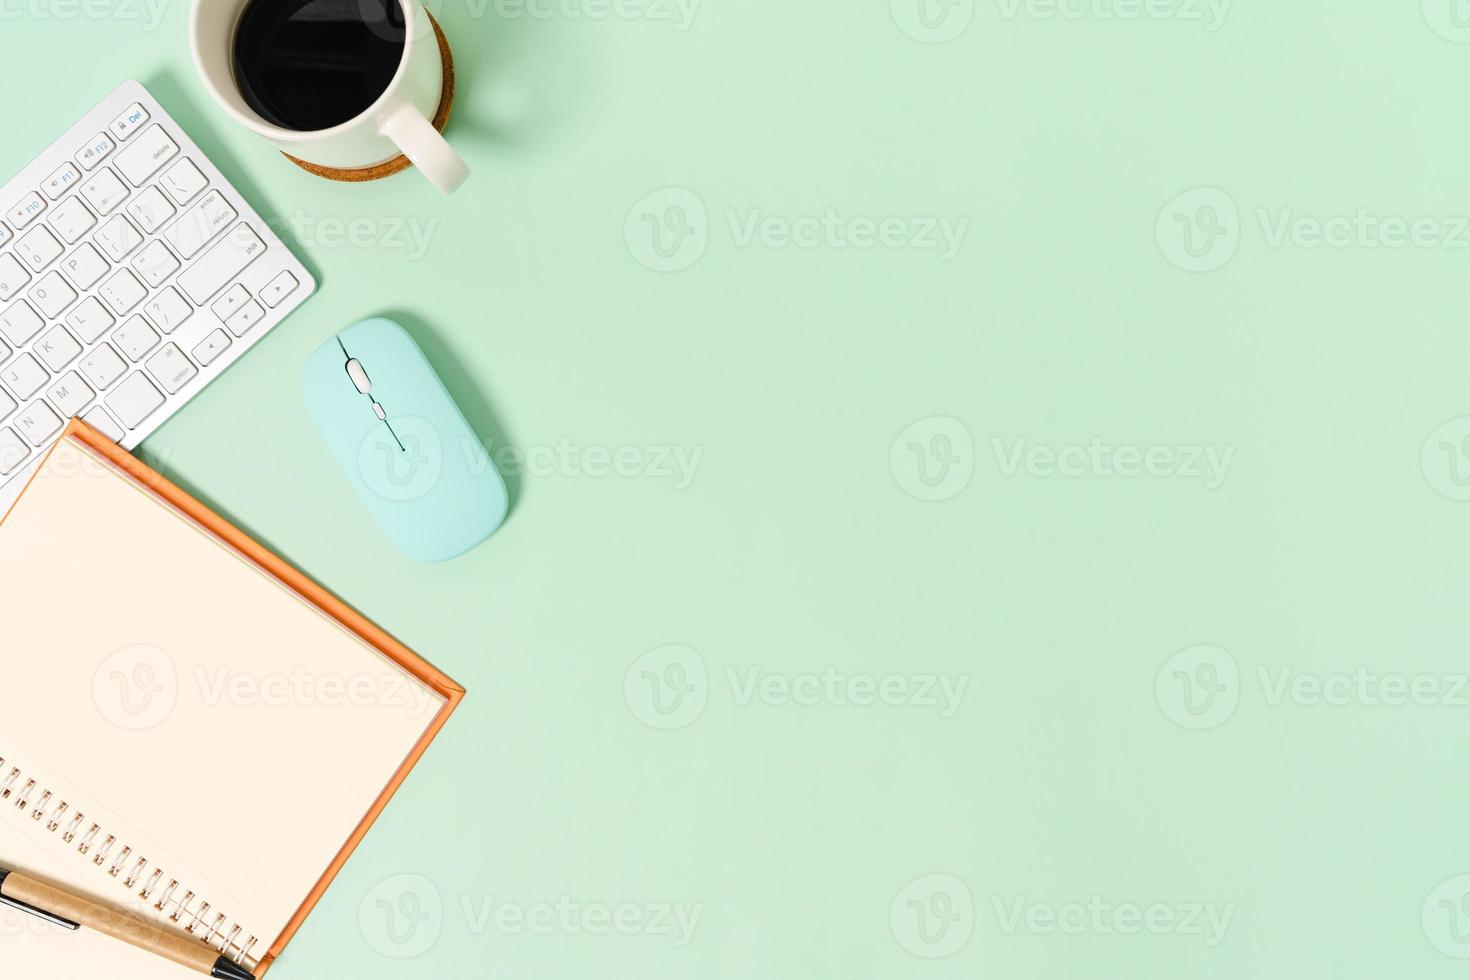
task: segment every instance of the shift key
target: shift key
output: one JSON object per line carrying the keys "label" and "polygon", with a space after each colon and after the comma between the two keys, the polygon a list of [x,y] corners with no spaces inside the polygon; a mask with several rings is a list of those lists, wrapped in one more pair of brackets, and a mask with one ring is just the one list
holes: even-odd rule
{"label": "shift key", "polygon": [[218,191],[211,191],[197,205],[186,212],[162,232],[162,236],[185,261],[190,259],[232,222],[236,219],[237,213],[226,201]]}
{"label": "shift key", "polygon": [[242,222],[177,278],[177,284],[185,291],[196,306],[201,306],[252,262],[266,251],[267,246],[246,223]]}

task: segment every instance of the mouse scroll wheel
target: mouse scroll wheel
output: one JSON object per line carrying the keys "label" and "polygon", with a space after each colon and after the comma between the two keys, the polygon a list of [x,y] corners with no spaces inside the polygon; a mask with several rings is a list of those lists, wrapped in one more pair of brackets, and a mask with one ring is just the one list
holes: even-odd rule
{"label": "mouse scroll wheel", "polygon": [[360,393],[366,395],[372,392],[372,383],[366,371],[358,359],[352,358],[346,362],[346,369],[347,373]]}

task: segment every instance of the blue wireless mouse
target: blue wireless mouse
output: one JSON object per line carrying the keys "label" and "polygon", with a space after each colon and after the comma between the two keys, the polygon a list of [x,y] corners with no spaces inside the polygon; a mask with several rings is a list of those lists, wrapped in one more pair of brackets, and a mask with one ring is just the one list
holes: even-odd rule
{"label": "blue wireless mouse", "polygon": [[324,343],[310,356],[303,373],[304,396],[310,413],[351,484],[391,540],[405,554],[421,562],[441,562],[460,556],[485,540],[501,525],[509,509],[506,486],[480,442],[416,343],[399,324],[381,317],[356,323]]}

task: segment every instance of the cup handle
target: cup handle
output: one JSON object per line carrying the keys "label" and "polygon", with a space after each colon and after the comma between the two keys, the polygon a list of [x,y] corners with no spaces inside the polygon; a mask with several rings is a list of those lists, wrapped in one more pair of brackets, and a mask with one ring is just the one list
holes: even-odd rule
{"label": "cup handle", "polygon": [[382,134],[391,140],[434,185],[445,194],[453,193],[464,183],[470,172],[467,164],[412,103],[405,101],[390,112],[379,128]]}

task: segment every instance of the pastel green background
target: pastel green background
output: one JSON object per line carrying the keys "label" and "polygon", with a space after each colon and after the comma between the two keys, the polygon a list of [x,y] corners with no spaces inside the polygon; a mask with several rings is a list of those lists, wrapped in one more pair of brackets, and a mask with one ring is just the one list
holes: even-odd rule
{"label": "pastel green background", "polygon": [[[126,76],[146,83],[322,279],[320,293],[146,444],[146,456],[464,683],[471,695],[278,965],[278,980],[328,976],[526,978],[1460,977],[1470,946],[1464,750],[1470,735],[1464,619],[1470,435],[1470,205],[1464,103],[1470,48],[1449,4],[1104,3],[925,2],[945,42],[925,42],[916,0],[828,3],[718,2],[600,7],[434,3],[458,57],[460,92],[449,134],[476,171],[460,195],[443,199],[414,174],[366,186],[333,185],[299,172],[211,106],[188,61],[184,0],[166,0],[155,31],[133,0],[101,0],[84,16],[67,0],[0,0],[6,122],[0,172],[11,173]],[[332,331],[371,314],[397,315],[415,333],[483,436],[542,460],[511,479],[515,509],[491,543],[447,566],[420,567],[390,550],[318,442],[296,391],[300,365]],[[701,908],[690,943],[651,928],[634,935],[535,934],[477,916],[486,898],[527,909],[536,902]],[[966,684],[958,709],[741,697],[749,671],[790,679],[831,668],[870,683],[929,674]],[[790,222],[830,210],[844,218],[967,221],[959,251],[741,238],[752,212]],[[1063,933],[1045,915],[1096,901],[1164,907],[1180,927],[1161,935],[1093,922]],[[699,459],[693,477],[594,475],[553,457],[622,448],[651,468],[662,448]],[[1362,668],[1437,692],[1393,706],[1354,687],[1341,704],[1314,703],[1310,685]],[[691,649],[684,726],[661,731],[643,671],[664,677],[671,644]],[[672,230],[682,214],[706,248],[687,268],[660,272],[644,215]],[[1141,460],[1152,446],[1158,475],[1110,476],[1084,452],[1094,438]],[[407,939],[385,917],[407,895],[443,905]],[[1230,454],[1220,485],[1180,472],[1192,446]],[[1229,911],[1222,937],[1182,928],[1192,903]],[[1071,476],[1036,455],[1010,467],[1017,440],[1061,452]],[[429,234],[423,250],[392,246],[405,221]],[[1313,244],[1313,221],[1332,227],[1337,245]]]}

